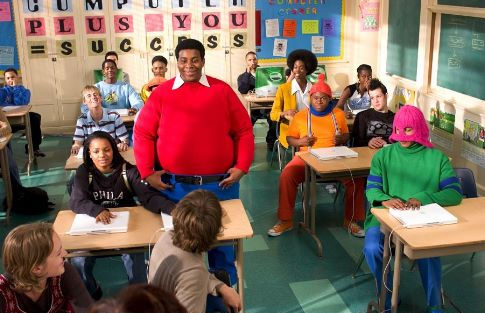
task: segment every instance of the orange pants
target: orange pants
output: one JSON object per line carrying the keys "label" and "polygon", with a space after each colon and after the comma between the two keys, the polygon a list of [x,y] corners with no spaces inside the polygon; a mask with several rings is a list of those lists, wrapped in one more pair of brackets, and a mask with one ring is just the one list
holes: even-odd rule
{"label": "orange pants", "polygon": [[[304,182],[305,178],[305,164],[301,158],[295,155],[292,160],[288,163],[281,173],[279,181],[279,197],[278,218],[282,221],[288,221],[293,219],[295,202],[298,185]],[[354,178],[355,190],[351,179],[340,180],[345,186],[345,205],[344,218],[347,222],[351,220],[354,221],[360,221],[365,218],[364,197],[365,178]],[[354,196],[354,201],[352,201],[352,196]]]}

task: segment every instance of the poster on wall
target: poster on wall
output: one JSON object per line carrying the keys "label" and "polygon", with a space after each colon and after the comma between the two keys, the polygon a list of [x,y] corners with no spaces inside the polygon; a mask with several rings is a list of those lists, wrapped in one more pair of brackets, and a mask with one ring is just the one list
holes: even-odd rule
{"label": "poster on wall", "polygon": [[464,142],[461,151],[461,156],[469,161],[478,165],[485,169],[485,127],[476,122],[469,120],[465,119],[464,123],[463,138]]}
{"label": "poster on wall", "polygon": [[19,69],[18,48],[17,49],[15,28],[13,16],[12,17],[13,12],[10,1],[0,1],[0,33],[2,34],[0,37],[0,73],[3,77],[3,72],[5,69],[13,67],[14,68]]}
{"label": "poster on wall", "polygon": [[380,0],[360,0],[359,8],[361,15],[360,17],[361,31],[368,32],[374,32],[378,31],[379,27],[379,12]]}
{"label": "poster on wall", "polygon": [[[284,58],[292,51],[298,49],[313,50],[319,61],[334,60],[342,59],[344,54],[344,32],[345,0],[337,0],[295,1],[257,0],[256,5],[256,13],[258,25],[261,30],[256,36],[258,57],[261,62],[285,62]],[[274,47],[282,37],[287,40],[286,55],[274,54]]]}
{"label": "poster on wall", "polygon": [[435,128],[441,129],[442,130],[451,134],[455,133],[454,132],[455,115],[453,113],[449,113],[441,110],[438,108],[431,108],[430,113],[430,124]]}
{"label": "poster on wall", "polygon": [[389,104],[389,108],[396,113],[403,106],[407,104],[414,104],[415,100],[415,92],[414,90],[410,90],[399,86],[396,86],[393,93],[393,96]]}

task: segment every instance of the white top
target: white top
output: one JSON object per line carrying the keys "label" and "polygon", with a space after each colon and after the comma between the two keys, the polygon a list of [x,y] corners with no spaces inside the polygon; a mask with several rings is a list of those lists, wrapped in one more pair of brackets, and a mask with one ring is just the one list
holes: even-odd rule
{"label": "white top", "polygon": [[[184,84],[184,80],[181,77],[179,72],[176,76],[172,89],[173,90],[177,89],[183,85]],[[203,72],[199,80],[199,83],[207,87],[210,87],[210,85],[207,79],[207,77]]]}
{"label": "white top", "polygon": [[295,79],[292,80],[292,85],[291,94],[296,94],[297,110],[300,111],[306,108],[310,108],[310,100],[309,93],[312,86],[311,82],[307,81],[306,89],[303,92]]}

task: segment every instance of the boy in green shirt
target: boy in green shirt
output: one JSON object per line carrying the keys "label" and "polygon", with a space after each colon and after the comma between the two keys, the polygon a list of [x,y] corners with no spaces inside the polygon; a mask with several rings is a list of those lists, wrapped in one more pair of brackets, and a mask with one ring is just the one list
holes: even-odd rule
{"label": "boy in green shirt", "polygon": [[[392,134],[389,140],[397,142],[378,151],[372,159],[370,174],[367,181],[366,195],[372,207],[394,208],[403,210],[418,209],[422,205],[434,203],[444,206],[456,205],[461,202],[462,196],[460,184],[448,159],[440,150],[434,148],[429,139],[429,130],[423,115],[419,109],[410,105],[406,105],[395,115]],[[379,293],[382,279],[383,246],[384,236],[380,231],[380,224],[369,211],[365,223],[366,236],[364,246],[364,255],[369,266],[376,279]],[[439,257],[417,260],[423,285],[426,293],[427,303],[430,311],[434,313],[442,312],[441,307],[441,263]],[[386,309],[390,308],[390,294],[386,299]],[[392,286],[390,274],[386,285]]]}

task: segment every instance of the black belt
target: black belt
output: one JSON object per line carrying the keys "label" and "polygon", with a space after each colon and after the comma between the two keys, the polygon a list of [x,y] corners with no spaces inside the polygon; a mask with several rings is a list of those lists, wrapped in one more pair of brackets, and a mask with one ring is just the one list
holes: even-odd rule
{"label": "black belt", "polygon": [[214,182],[219,182],[226,178],[229,175],[223,174],[225,175],[202,175],[204,176],[198,175],[182,175],[168,174],[167,176],[174,179],[175,181],[176,182],[195,185],[201,185]]}

